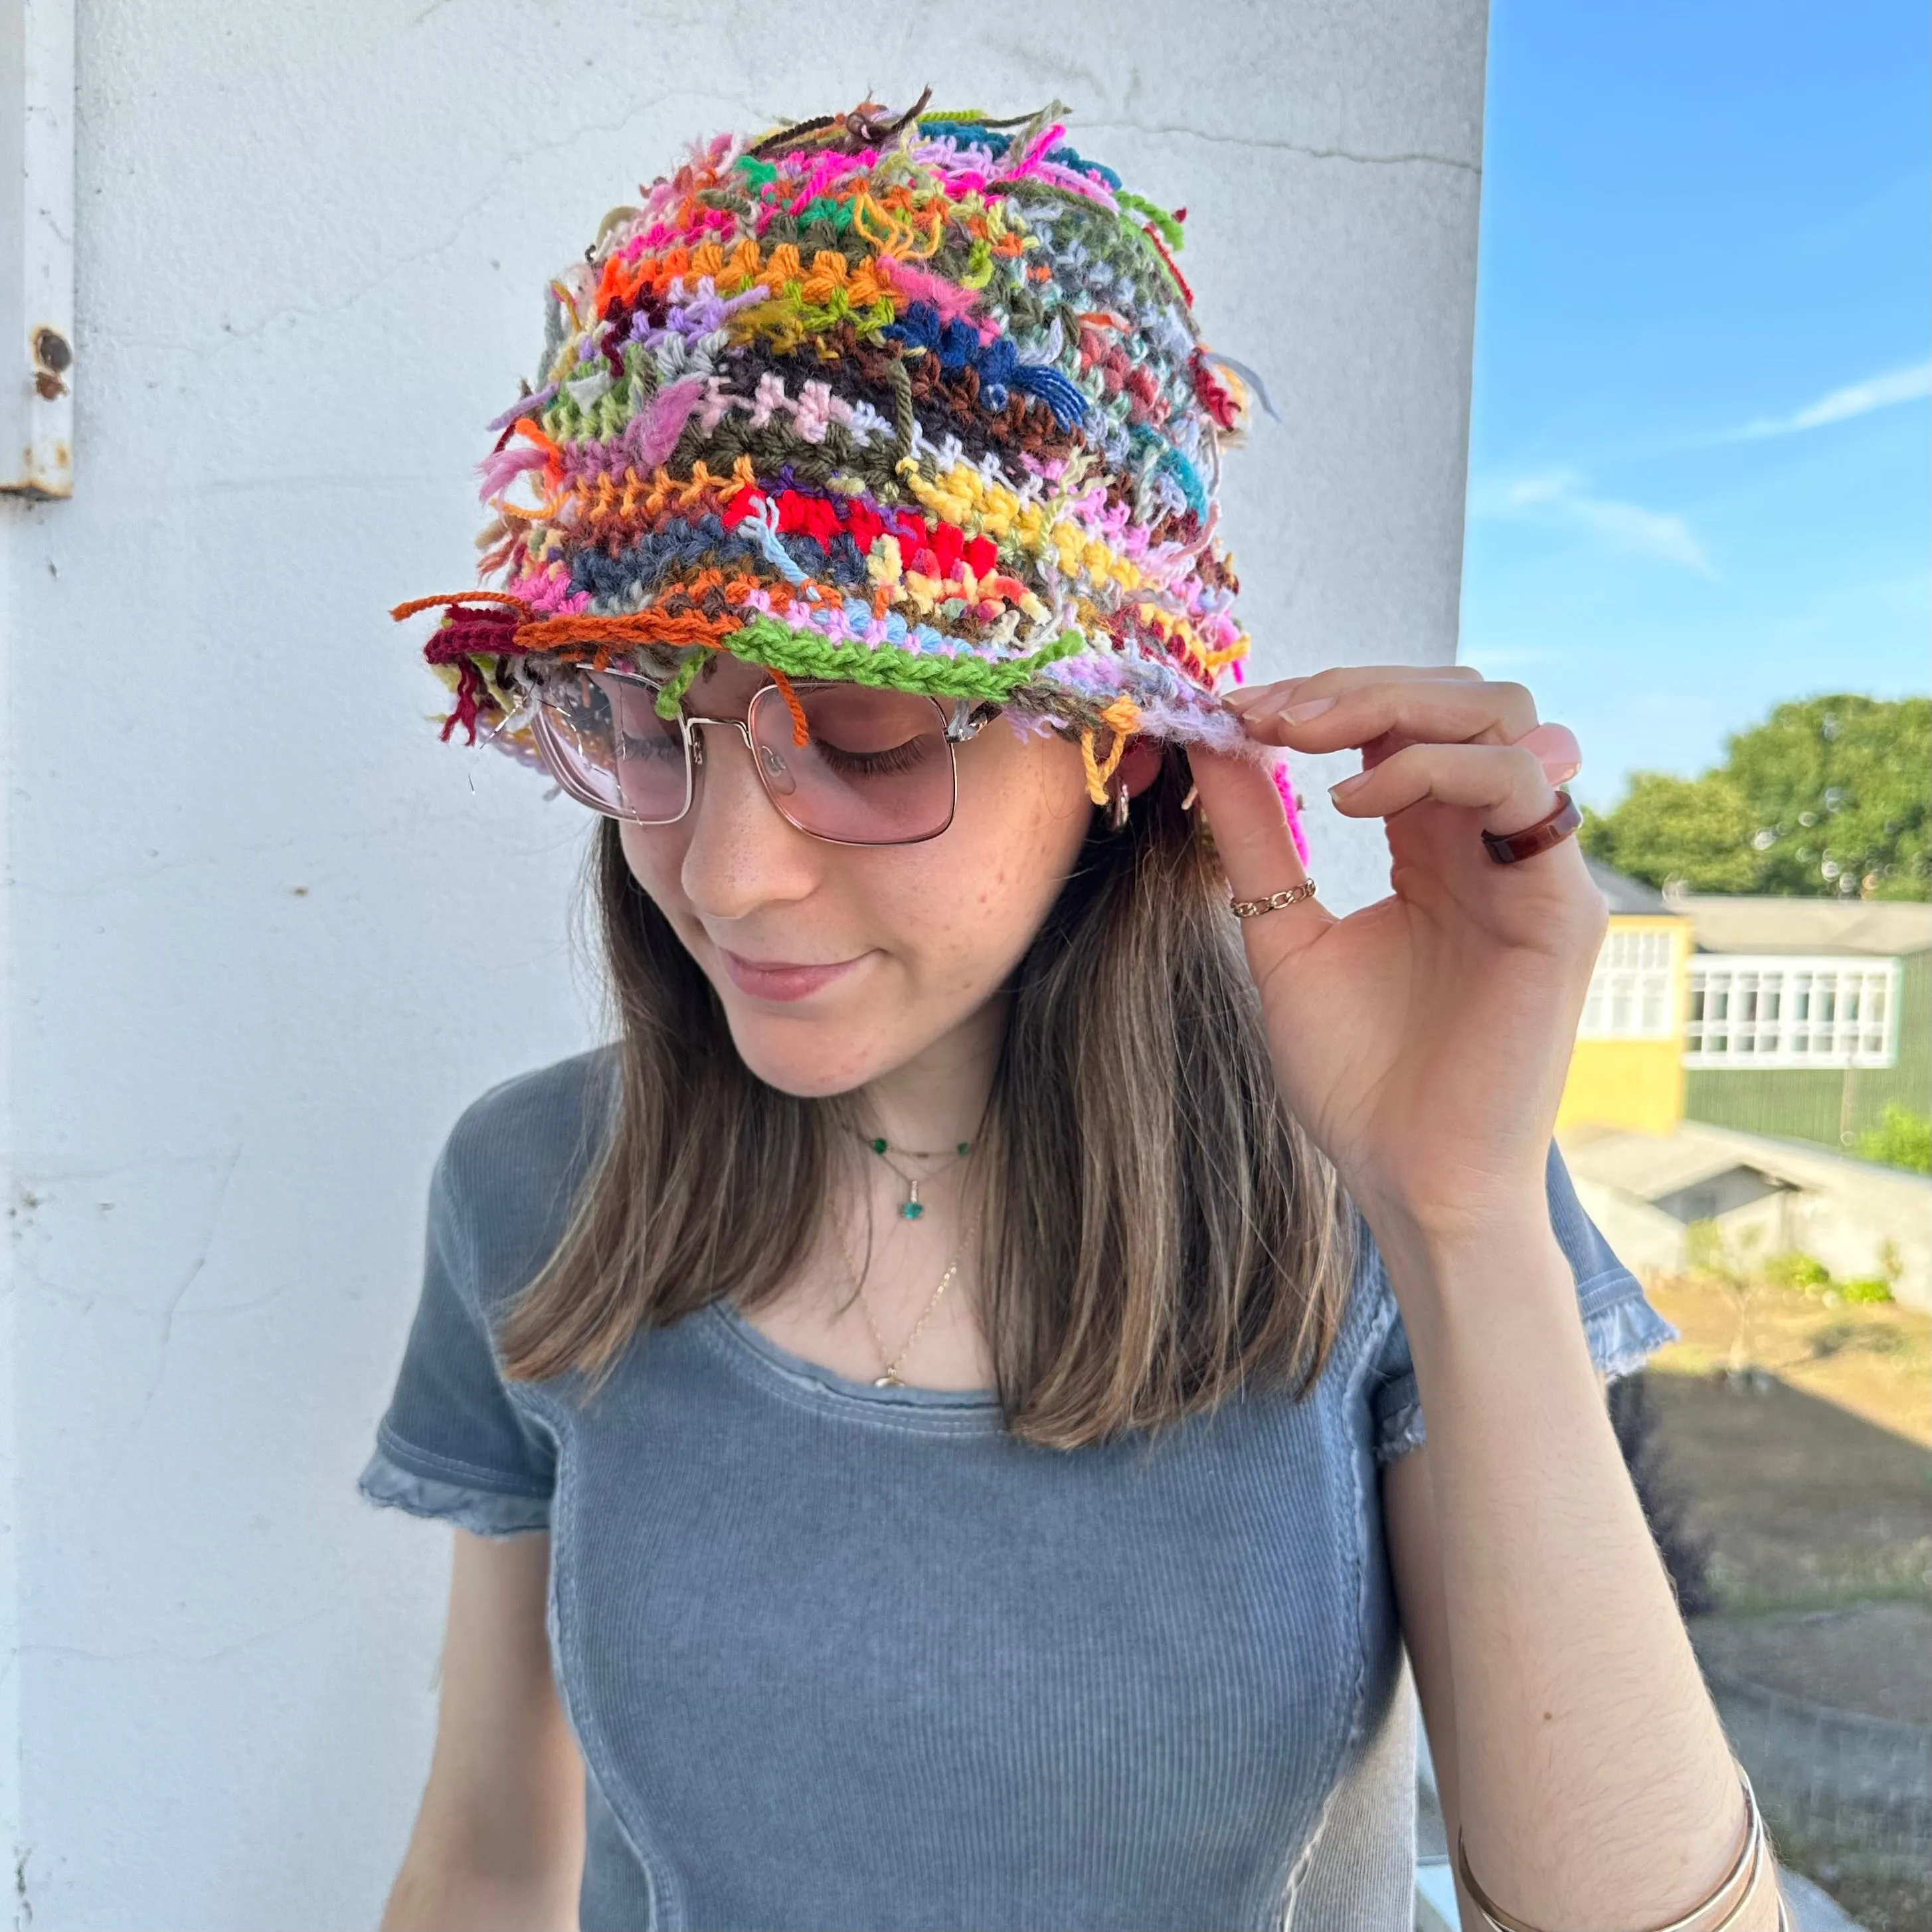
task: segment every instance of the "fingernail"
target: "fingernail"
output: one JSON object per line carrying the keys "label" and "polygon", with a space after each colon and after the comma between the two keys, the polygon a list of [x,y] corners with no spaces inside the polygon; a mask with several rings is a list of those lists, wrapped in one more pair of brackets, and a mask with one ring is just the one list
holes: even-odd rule
{"label": "fingernail", "polygon": [[1244,686],[1228,694],[1223,701],[1237,711],[1244,712],[1263,698],[1277,698],[1298,686],[1304,680],[1298,677],[1268,683]]}
{"label": "fingernail", "polygon": [[1329,794],[1332,800],[1338,800],[1360,787],[1370,775],[1366,771],[1348,777],[1329,788]]}
{"label": "fingernail", "polygon": [[1298,724],[1311,720],[1334,707],[1336,700],[1331,697],[1312,700],[1286,708],[1279,714],[1282,722],[1292,724]]}
{"label": "fingernail", "polygon": [[1580,770],[1580,763],[1574,760],[1551,760],[1542,761],[1542,769],[1547,780],[1552,784],[1561,784],[1574,777]]}

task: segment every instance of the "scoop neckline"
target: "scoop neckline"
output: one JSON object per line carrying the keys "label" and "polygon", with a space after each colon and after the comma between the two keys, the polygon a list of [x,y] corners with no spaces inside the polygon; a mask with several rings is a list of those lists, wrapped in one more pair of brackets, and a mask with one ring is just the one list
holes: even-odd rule
{"label": "scoop neckline", "polygon": [[944,1389],[903,1384],[885,1387],[857,1381],[784,1347],[766,1335],[727,1300],[720,1297],[700,1312],[739,1357],[766,1378],[782,1383],[788,1391],[820,1400],[835,1408],[862,1408],[883,1420],[916,1425],[926,1420],[941,1426],[975,1423],[997,1425],[1001,1409],[997,1389]]}

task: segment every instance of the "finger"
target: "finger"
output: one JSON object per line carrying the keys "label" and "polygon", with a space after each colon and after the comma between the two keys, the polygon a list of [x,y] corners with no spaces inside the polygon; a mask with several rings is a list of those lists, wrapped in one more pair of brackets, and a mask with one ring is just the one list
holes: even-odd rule
{"label": "finger", "polygon": [[1406,680],[1374,680],[1332,694],[1311,694],[1300,687],[1281,700],[1252,704],[1239,713],[1244,728],[1256,740],[1316,753],[1366,746],[1384,736],[1411,742],[1512,743],[1538,728],[1534,698],[1525,686],[1510,682]]}
{"label": "finger", "polygon": [[1457,682],[1480,681],[1482,674],[1472,667],[1459,664],[1398,664],[1334,666],[1315,673],[1244,686],[1226,694],[1222,700],[1238,712],[1250,709],[1266,696],[1294,691],[1304,696],[1332,695],[1364,683],[1390,679],[1440,680]]}
{"label": "finger", "polygon": [[1522,748],[1532,752],[1538,758],[1552,785],[1563,784],[1581,770],[1582,753],[1573,733],[1558,723],[1542,724],[1515,742]]}
{"label": "finger", "polygon": [[1559,802],[1535,753],[1519,746],[1431,744],[1410,745],[1372,768],[1331,788],[1330,796],[1340,812],[1354,818],[1389,818],[1426,800],[1478,811],[1483,830],[1503,836],[1524,829],[1547,817]]}
{"label": "finger", "polygon": [[[1203,746],[1191,746],[1187,753],[1196,785],[1234,898],[1263,898],[1305,881],[1307,876],[1296,853],[1282,801],[1269,767],[1254,758],[1211,752]],[[1333,922],[1333,916],[1311,898],[1270,914],[1244,922],[1249,928],[1298,926],[1305,932]]]}

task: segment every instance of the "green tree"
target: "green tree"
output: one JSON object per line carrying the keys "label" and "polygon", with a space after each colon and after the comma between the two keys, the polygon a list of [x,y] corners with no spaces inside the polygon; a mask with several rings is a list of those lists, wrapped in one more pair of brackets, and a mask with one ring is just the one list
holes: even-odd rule
{"label": "green tree", "polygon": [[1638,772],[1622,800],[1607,814],[1587,814],[1582,836],[1586,849],[1621,871],[1658,886],[1678,879],[1693,891],[1922,899],[1932,896],[1932,699],[1885,700],[1842,693],[1780,704],[1763,724],[1730,738],[1725,764],[1694,780]]}
{"label": "green tree", "polygon": [[1610,815],[1588,814],[1580,835],[1586,849],[1626,874],[1660,887],[1670,879],[1682,879],[1693,892],[1744,894],[1756,890],[1761,860],[1750,842],[1756,826],[1749,803],[1732,782],[1720,772],[1688,780],[1652,772],[1634,774],[1624,797]]}
{"label": "green tree", "polygon": [[1928,872],[1928,830],[1932,829],[1932,698],[1886,701],[1844,694],[1792,702],[1777,706],[1766,724],[1730,740],[1729,766],[1760,820],[1753,841],[1763,856],[1759,890],[1771,893],[1856,895],[1885,898],[1926,898],[1932,892]]}

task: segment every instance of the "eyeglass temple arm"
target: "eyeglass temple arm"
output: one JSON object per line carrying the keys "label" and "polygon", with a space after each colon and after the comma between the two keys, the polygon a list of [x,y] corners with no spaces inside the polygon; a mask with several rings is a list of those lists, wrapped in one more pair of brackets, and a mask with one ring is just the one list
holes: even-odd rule
{"label": "eyeglass temple arm", "polygon": [[945,728],[944,735],[949,742],[956,744],[968,740],[994,718],[1000,715],[1003,707],[994,701],[959,698],[954,700],[952,717]]}

